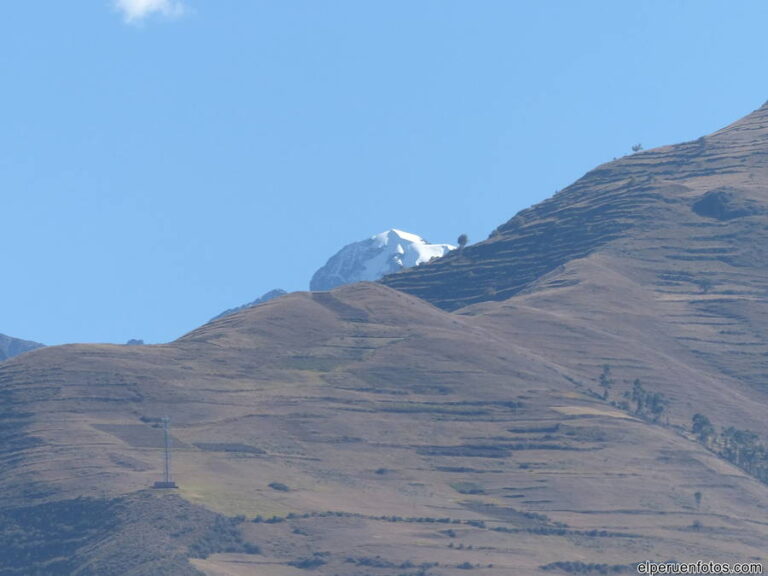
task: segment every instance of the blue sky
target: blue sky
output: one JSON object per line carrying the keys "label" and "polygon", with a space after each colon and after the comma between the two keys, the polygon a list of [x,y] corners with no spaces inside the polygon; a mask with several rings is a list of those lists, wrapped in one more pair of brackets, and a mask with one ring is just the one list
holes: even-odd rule
{"label": "blue sky", "polygon": [[766,26],[768,6],[764,1],[712,2],[703,0],[615,1],[383,1],[132,0],[73,2],[5,2],[0,10],[0,166],[1,222],[4,238],[0,332],[50,344],[81,342],[170,341],[223,310],[251,300],[272,288],[306,290],[311,274],[342,246],[394,226],[438,242],[453,242],[461,232],[477,242],[521,209],[549,197],[598,164],[629,152],[635,142],[649,147],[693,139],[728,124],[761,105],[768,97]]}

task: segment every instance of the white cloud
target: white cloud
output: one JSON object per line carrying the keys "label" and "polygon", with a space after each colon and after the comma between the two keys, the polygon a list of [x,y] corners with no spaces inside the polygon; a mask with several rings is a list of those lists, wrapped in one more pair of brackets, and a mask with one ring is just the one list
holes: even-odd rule
{"label": "white cloud", "polygon": [[179,0],[114,0],[114,4],[118,11],[122,12],[125,22],[135,24],[154,14],[170,18],[176,18],[182,16],[186,11],[185,5]]}

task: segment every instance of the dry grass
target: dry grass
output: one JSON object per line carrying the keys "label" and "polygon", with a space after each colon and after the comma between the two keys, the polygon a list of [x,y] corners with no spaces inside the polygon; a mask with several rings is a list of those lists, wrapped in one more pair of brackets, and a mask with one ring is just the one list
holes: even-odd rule
{"label": "dry grass", "polygon": [[[160,475],[159,433],[152,420],[170,414],[176,441],[175,478],[185,499],[222,514],[278,519],[274,522],[244,523],[244,537],[264,549],[261,558],[217,553],[195,565],[210,575],[297,576],[301,562],[317,562],[317,575],[397,574],[447,576],[470,573],[490,576],[540,574],[540,567],[557,561],[623,565],[647,559],[765,560],[767,487],[713,455],[683,432],[693,413],[703,412],[718,426],[749,427],[767,436],[765,375],[768,369],[768,270],[766,210],[725,221],[693,210],[693,203],[714,187],[734,189],[731,208],[765,206],[768,169],[764,147],[768,109],[711,139],[643,153],[601,167],[559,195],[511,220],[491,241],[386,281],[457,312],[444,311],[418,298],[380,285],[357,284],[326,294],[292,294],[205,325],[173,343],[160,346],[65,346],[39,350],[0,365],[1,464],[0,509],[83,496],[103,498],[131,494],[152,484]],[[656,425],[626,413],[617,406],[636,379],[670,400],[668,425]],[[597,377],[608,363],[615,381],[607,403],[599,398]],[[276,482],[289,485],[289,492],[271,489]]]}

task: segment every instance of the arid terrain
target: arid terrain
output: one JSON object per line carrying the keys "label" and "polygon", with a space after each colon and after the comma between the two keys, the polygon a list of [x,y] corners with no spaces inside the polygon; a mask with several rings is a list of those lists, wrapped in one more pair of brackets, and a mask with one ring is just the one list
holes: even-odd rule
{"label": "arid terrain", "polygon": [[[768,106],[727,128],[693,142],[643,152],[600,166],[552,198],[515,216],[484,241],[375,283],[352,284],[329,292],[294,293],[213,321],[169,344],[153,346],[71,345],[39,349],[0,364],[0,575],[44,575],[375,576],[421,576],[633,573],[636,562],[670,560],[767,561],[768,462],[760,446],[768,440],[766,371],[768,356]],[[172,419],[174,490],[149,489],[162,473],[160,417]],[[706,417],[713,430],[692,424],[695,414]]]}

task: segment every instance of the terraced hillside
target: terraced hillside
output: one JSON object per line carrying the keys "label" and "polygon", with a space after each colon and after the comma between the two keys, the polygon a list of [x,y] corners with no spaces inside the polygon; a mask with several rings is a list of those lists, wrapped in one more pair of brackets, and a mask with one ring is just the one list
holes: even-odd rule
{"label": "terraced hillside", "polygon": [[[533,287],[541,278],[569,262],[599,252],[621,253],[628,241],[634,249],[629,255],[640,261],[645,256],[686,268],[688,274],[701,276],[696,288],[711,287],[727,282],[704,269],[712,260],[730,267],[721,275],[751,267],[752,282],[763,288],[766,255],[758,236],[765,229],[768,173],[768,104],[728,128],[693,142],[645,151],[602,165],[550,199],[521,212],[494,231],[488,240],[458,251],[435,262],[386,277],[382,283],[416,295],[450,311],[481,301],[500,301]],[[644,246],[633,246],[638,239],[645,239]],[[686,281],[683,273],[676,281]],[[666,269],[658,273],[665,279]]]}
{"label": "terraced hillside", "polygon": [[[2,574],[154,574],[161,565],[165,574],[192,574],[188,561],[204,574],[335,574],[463,574],[468,567],[483,575],[535,574],[551,563],[601,564],[620,571],[645,558],[714,556],[730,560],[761,557],[768,531],[763,519],[768,501],[768,487],[711,453],[683,431],[649,422],[586,391],[594,385],[550,356],[522,347],[482,316],[455,315],[383,286],[362,283],[329,293],[293,294],[206,325],[171,345],[144,347],[75,345],[44,349],[0,366],[5,423],[0,488],[5,544],[33,556],[41,509],[54,527],[67,526],[69,563],[30,564]],[[221,515],[204,521],[220,528],[200,532],[200,513],[163,503],[153,515],[146,499],[162,497],[145,489],[160,477],[160,434],[156,419],[167,414],[173,418],[177,491],[187,502]],[[93,536],[77,533],[79,524],[57,514],[74,506],[96,510],[109,545],[94,546]],[[163,546],[148,547],[133,535],[144,523],[161,528]],[[116,568],[117,541],[137,549],[130,572]],[[48,536],[61,539],[62,528]],[[163,550],[174,550],[170,563]]]}
{"label": "terraced hillside", "polygon": [[[763,107],[733,125],[696,141],[643,152],[600,166],[554,197],[515,216],[487,240],[434,263],[384,278],[384,284],[418,296],[450,311],[485,302],[502,302],[514,296],[514,302],[580,318],[590,326],[611,332],[636,331],[641,317],[699,364],[720,377],[763,388],[768,364],[768,311],[765,307],[768,283],[768,106]],[[605,361],[628,362],[630,354],[606,355]],[[626,317],[626,309],[635,307],[635,316]],[[558,342],[554,332],[548,342]]]}
{"label": "terraced hillside", "polygon": [[[41,349],[0,364],[0,551],[0,576],[38,574],[181,574],[293,576],[422,576],[634,573],[636,561],[669,560],[766,561],[768,495],[766,437],[766,263],[765,259],[768,111],[764,108],[733,126],[697,142],[649,151],[602,166],[556,197],[515,217],[486,242],[377,284],[355,284],[329,292],[291,294],[211,322],[171,344],[156,346],[73,345]],[[159,419],[167,414],[172,420],[176,494],[147,490],[161,475]]]}

